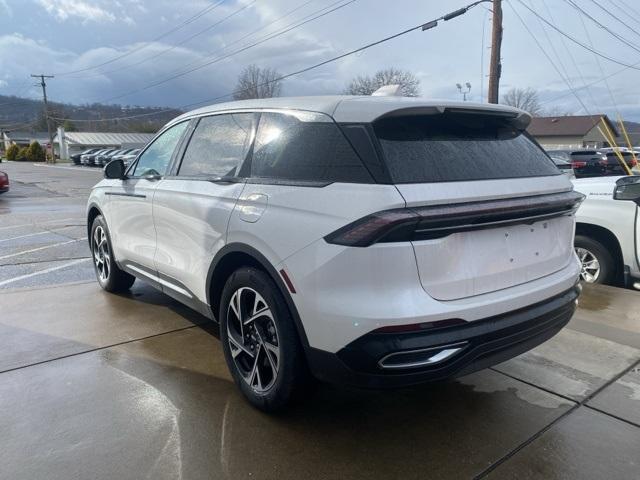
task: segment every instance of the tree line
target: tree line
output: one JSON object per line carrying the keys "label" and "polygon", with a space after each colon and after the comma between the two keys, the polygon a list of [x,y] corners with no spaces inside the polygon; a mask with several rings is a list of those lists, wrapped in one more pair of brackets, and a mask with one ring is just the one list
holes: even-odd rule
{"label": "tree line", "polygon": [[[376,71],[373,75],[358,75],[348,82],[342,93],[346,95],[370,95],[381,87],[388,85],[399,85],[401,96],[416,97],[420,95],[420,81],[412,72],[391,67]],[[268,98],[280,96],[283,86],[282,75],[272,68],[262,68],[251,64],[240,72],[233,96],[235,100],[240,100],[258,98]],[[501,98],[500,103],[527,111],[533,116],[571,116],[572,112],[556,108],[544,108],[540,100],[538,91],[530,87],[524,88],[515,87],[508,90]]]}

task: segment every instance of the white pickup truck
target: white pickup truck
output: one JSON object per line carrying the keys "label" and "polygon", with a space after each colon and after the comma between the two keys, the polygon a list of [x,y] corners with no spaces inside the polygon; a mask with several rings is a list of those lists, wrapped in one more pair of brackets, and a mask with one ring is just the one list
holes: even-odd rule
{"label": "white pickup truck", "polygon": [[598,177],[573,180],[575,190],[587,195],[576,215],[575,249],[582,263],[581,277],[586,282],[640,287],[640,224],[638,220],[640,200],[640,176],[626,176],[624,177]]}

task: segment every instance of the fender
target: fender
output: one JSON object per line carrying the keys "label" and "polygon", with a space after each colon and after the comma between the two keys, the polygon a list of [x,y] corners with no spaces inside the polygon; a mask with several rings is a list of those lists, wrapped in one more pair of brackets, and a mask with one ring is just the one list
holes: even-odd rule
{"label": "fender", "polygon": [[89,213],[90,213],[92,209],[96,209],[99,213],[99,215],[101,215],[104,217],[103,213],[101,209],[96,202],[92,202],[87,205],[86,213],[87,225],[87,238],[90,244],[91,234],[91,225],[89,221]]}
{"label": "fender", "polygon": [[235,253],[242,253],[249,256],[261,267],[269,274],[276,284],[286,303],[293,318],[300,339],[305,350],[309,349],[309,343],[297,309],[289,291],[280,275],[275,268],[264,255],[254,248],[246,244],[240,243],[230,243],[218,251],[213,260],[209,268],[206,281],[207,303],[212,309],[217,309],[218,305],[212,305],[212,300],[211,295],[214,273],[216,268],[227,255]]}

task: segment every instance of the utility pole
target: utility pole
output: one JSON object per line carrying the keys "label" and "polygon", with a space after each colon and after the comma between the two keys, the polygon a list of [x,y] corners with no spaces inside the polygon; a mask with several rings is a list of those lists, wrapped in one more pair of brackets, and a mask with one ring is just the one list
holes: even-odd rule
{"label": "utility pole", "polygon": [[499,103],[499,82],[501,74],[501,63],[500,59],[501,53],[501,47],[503,31],[502,22],[503,17],[502,12],[502,0],[493,0],[492,40],[489,75],[488,102],[495,104]]}
{"label": "utility pole", "polygon": [[[44,104],[44,111],[48,134],[51,151],[51,163],[55,163],[55,154],[52,131],[50,123],[49,115],[49,111],[46,90],[46,83],[45,79],[51,79],[55,77],[53,75],[35,74],[31,74],[31,77],[40,79],[40,86],[42,87]],[[49,160],[47,157],[47,163]]]}

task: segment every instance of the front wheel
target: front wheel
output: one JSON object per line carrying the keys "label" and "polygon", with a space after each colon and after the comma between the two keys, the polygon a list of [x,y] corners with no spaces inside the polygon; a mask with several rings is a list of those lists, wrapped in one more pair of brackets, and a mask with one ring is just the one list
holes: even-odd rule
{"label": "front wheel", "polygon": [[94,268],[98,282],[103,289],[110,292],[116,292],[128,290],[134,283],[135,277],[121,270],[117,265],[113,255],[113,251],[106,223],[101,215],[98,215],[93,222],[91,230],[91,238],[90,243],[94,266]]}
{"label": "front wheel", "polygon": [[259,409],[268,412],[282,410],[301,393],[308,379],[308,375],[303,350],[291,314],[281,293],[271,278],[264,272],[253,268],[247,267],[236,270],[230,277],[223,290],[219,312],[221,340],[226,361],[235,382],[249,402]]}
{"label": "front wheel", "polygon": [[615,274],[615,263],[613,257],[605,245],[590,237],[582,235],[576,235],[574,243],[576,253],[581,263],[581,280],[587,283],[600,284],[612,284]]}

